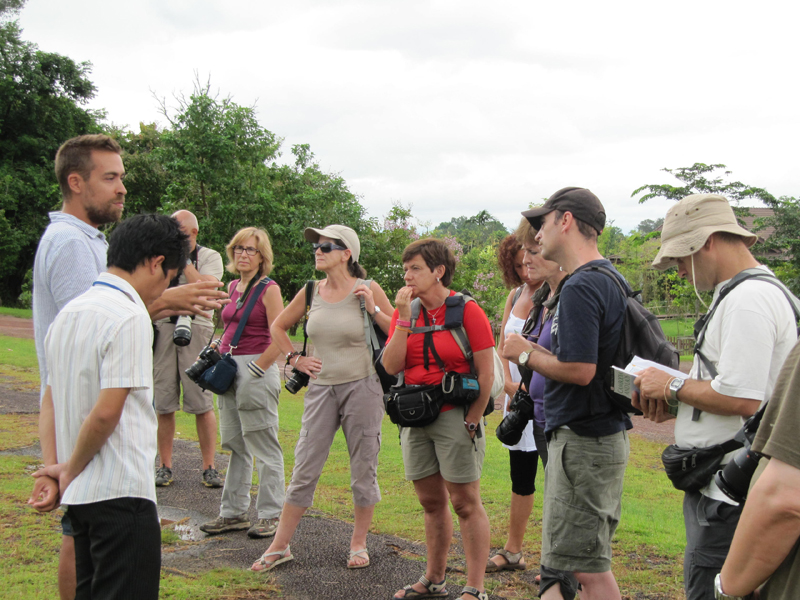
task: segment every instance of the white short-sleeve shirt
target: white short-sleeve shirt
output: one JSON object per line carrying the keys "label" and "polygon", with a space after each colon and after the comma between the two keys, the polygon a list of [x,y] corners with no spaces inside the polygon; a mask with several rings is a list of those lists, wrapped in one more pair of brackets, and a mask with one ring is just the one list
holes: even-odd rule
{"label": "white short-sleeve shirt", "polygon": [[[727,396],[765,401],[770,398],[781,367],[797,339],[797,329],[792,307],[781,290],[770,282],[747,280],[735,287],[723,300],[709,322],[701,350],[718,371],[718,375],[711,382],[712,389]],[[698,421],[692,421],[693,407],[687,404],[680,403],[675,426],[676,444],[681,447],[705,447],[731,440],[745,422],[740,416],[725,416],[702,412]],[[690,377],[694,379],[710,380],[710,374],[695,355]],[[714,499],[732,503],[718,488],[713,481],[700,492]],[[714,294],[715,299],[727,280],[716,286]],[[726,464],[734,453],[729,453],[722,461]]]}
{"label": "white short-sleeve shirt", "polygon": [[103,272],[89,290],[66,305],[56,317],[45,339],[46,359],[49,366],[48,383],[52,389],[55,418],[58,462],[66,462],[74,449],[81,426],[95,405],[101,389],[118,388],[131,388],[118,425],[100,450],[62,495],[63,505],[84,504],[125,497],[144,498],[156,502],[156,495],[152,469],[156,454],[157,421],[152,399],[153,371],[152,356],[153,332],[150,318],[144,304],[133,287],[123,279]]}

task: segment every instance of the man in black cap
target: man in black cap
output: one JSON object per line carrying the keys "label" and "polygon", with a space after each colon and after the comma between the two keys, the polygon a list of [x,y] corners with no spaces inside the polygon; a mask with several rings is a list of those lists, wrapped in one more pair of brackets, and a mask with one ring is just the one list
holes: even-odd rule
{"label": "man in black cap", "polygon": [[[556,262],[570,274],[558,290],[559,298],[552,322],[552,353],[516,334],[509,335],[504,344],[505,358],[542,374],[546,379],[544,398],[549,457],[555,467],[546,469],[543,515],[542,572],[541,589],[543,598],[575,595],[566,572],[573,572],[583,589],[582,598],[620,599],[620,593],[611,569],[611,542],[620,517],[623,479],[629,452],[628,430],[632,425],[628,416],[615,407],[604,392],[604,377],[611,366],[620,337],[627,302],[613,277],[625,280],[598,251],[597,239],[605,224],[605,210],[598,198],[588,189],[569,187],[555,193],[540,207],[522,213],[536,230],[543,258]],[[608,270],[610,274],[597,271],[598,266]]]}

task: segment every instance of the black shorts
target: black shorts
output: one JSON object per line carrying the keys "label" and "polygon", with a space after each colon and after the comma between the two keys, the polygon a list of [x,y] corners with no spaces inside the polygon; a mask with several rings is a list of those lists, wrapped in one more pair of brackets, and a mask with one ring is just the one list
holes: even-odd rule
{"label": "black shorts", "polygon": [[520,496],[525,496],[532,495],[535,491],[535,482],[537,471],[539,456],[538,451],[527,451],[509,450],[510,470],[510,474],[512,485],[512,492]]}

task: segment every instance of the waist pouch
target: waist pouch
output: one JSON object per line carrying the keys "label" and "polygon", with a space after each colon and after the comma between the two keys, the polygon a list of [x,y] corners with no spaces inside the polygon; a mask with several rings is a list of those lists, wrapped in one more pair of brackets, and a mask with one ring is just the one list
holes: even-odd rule
{"label": "waist pouch", "polygon": [[445,398],[439,386],[426,385],[422,386],[408,386],[400,388],[392,387],[388,393],[384,395],[384,404],[386,412],[390,418],[391,422],[402,427],[423,427],[433,423],[438,417]]}
{"label": "waist pouch", "polygon": [[478,380],[476,376],[469,374],[456,373],[451,371],[444,374],[442,381],[442,391],[445,403],[451,404],[457,406],[465,406],[470,404],[477,400],[480,394],[480,388]]}
{"label": "waist pouch", "polygon": [[238,367],[236,363],[229,353],[222,356],[220,360],[202,373],[197,382],[200,387],[204,390],[209,390],[218,395],[226,393],[234,382]]}
{"label": "waist pouch", "polygon": [[730,440],[727,442],[703,448],[681,448],[673,444],[664,449],[662,453],[662,461],[667,475],[675,488],[682,491],[691,492],[697,492],[708,484],[719,468],[725,454],[742,446],[740,442]]}

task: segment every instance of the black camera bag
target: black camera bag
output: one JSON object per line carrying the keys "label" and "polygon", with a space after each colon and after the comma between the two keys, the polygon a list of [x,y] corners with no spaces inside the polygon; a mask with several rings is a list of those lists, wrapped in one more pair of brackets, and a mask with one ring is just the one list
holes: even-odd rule
{"label": "black camera bag", "polygon": [[[226,393],[233,384],[238,368],[235,361],[229,352],[221,357],[220,360],[201,374],[197,383],[204,390],[209,390],[218,395]],[[245,326],[254,306],[257,297],[270,280],[268,277],[264,277],[255,287],[250,295],[250,289],[246,293],[248,298],[246,307],[230,345],[231,350],[237,346]]]}
{"label": "black camera bag", "polygon": [[431,424],[437,419],[444,401],[439,386],[429,385],[409,386],[399,388],[391,388],[389,392],[384,395],[384,404],[386,412],[390,418],[391,422],[402,427],[423,427]]}
{"label": "black camera bag", "polygon": [[697,492],[708,484],[718,470],[725,454],[742,447],[742,443],[733,439],[726,442],[703,448],[681,448],[674,444],[667,447],[662,453],[662,461],[667,475],[675,488],[682,491],[691,492]]}

